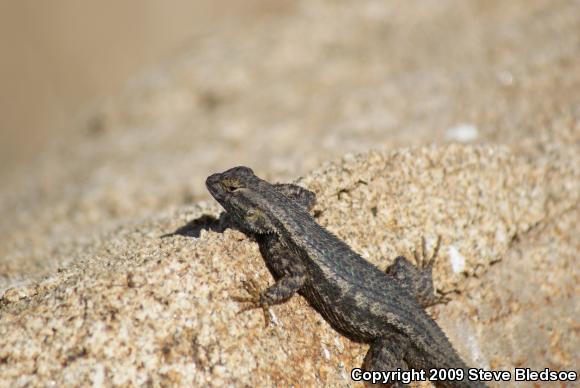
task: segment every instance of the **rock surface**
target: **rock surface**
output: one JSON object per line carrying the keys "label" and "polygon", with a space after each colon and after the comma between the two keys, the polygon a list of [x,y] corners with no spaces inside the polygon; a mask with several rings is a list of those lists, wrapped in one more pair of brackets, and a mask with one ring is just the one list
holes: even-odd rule
{"label": "rock surface", "polygon": [[[215,203],[204,203],[125,225],[88,243],[87,255],[72,266],[39,283],[8,289],[1,300],[0,341],[1,379],[19,384],[52,382],[58,386],[74,381],[81,385],[189,384],[218,386],[267,384],[348,385],[350,370],[361,363],[367,346],[355,344],[337,334],[299,296],[274,309],[276,326],[265,327],[260,313],[236,314],[236,304],[228,297],[240,293],[241,279],[257,279],[264,287],[272,282],[255,245],[237,230],[218,233],[193,226],[205,215],[218,215]],[[398,254],[412,255],[422,236],[432,243],[437,235],[444,239],[435,274],[439,289],[458,292],[449,305],[439,307],[433,312],[465,358],[481,368],[507,369],[520,365],[567,369],[578,359],[578,339],[572,323],[575,318],[577,277],[573,272],[577,252],[578,176],[546,180],[551,166],[535,166],[499,147],[447,146],[349,156],[312,173],[298,182],[317,192],[319,221],[377,266],[384,267]],[[569,200],[554,202],[552,197],[570,185],[567,178],[574,178]],[[501,265],[511,270],[495,273]],[[177,229],[179,234],[160,237]]]}

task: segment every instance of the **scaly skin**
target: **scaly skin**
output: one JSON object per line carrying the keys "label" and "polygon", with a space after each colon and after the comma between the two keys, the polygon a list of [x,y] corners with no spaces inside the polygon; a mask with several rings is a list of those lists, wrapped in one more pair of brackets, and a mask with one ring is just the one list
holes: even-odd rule
{"label": "scaly skin", "polygon": [[[401,256],[385,273],[366,261],[345,243],[316,223],[308,211],[314,205],[315,194],[296,185],[273,185],[259,178],[248,167],[237,167],[207,178],[206,185],[211,194],[225,209],[230,219],[240,229],[257,240],[267,266],[276,279],[276,283],[263,292],[247,287],[254,297],[237,299],[251,303],[249,308],[261,307],[266,312],[268,307],[285,301],[299,292],[336,330],[353,340],[371,344],[363,367],[368,370],[379,370],[449,368],[462,368],[467,376],[467,367],[435,321],[425,312],[424,307],[440,301],[434,296],[431,275],[432,261],[423,268],[416,268]],[[442,381],[437,383],[445,387],[485,387],[483,383],[467,381]]]}

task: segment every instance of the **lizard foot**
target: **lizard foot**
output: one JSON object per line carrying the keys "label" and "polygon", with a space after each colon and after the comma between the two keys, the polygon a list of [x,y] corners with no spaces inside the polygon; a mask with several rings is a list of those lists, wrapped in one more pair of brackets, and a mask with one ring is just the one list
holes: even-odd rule
{"label": "lizard foot", "polygon": [[444,294],[435,294],[432,284],[432,277],[433,267],[441,246],[441,236],[438,234],[436,242],[431,255],[428,256],[426,239],[422,236],[421,239],[421,249],[420,254],[417,250],[413,250],[413,254],[415,261],[415,266],[422,274],[425,279],[430,279],[431,285],[431,295],[425,296],[428,300],[427,305],[443,304],[447,304],[451,299]]}
{"label": "lizard foot", "polygon": [[265,325],[268,327],[271,321],[269,307],[263,300],[262,293],[259,288],[258,284],[255,280],[251,279],[246,281],[242,281],[242,285],[246,292],[247,292],[248,296],[231,296],[231,299],[239,303],[248,303],[248,305],[240,309],[237,313],[238,314],[254,309],[261,308],[264,315]]}
{"label": "lizard foot", "polygon": [[415,264],[418,269],[423,270],[432,270],[434,263],[439,251],[441,243],[441,236],[438,236],[435,246],[431,255],[429,257],[427,254],[426,239],[423,237],[421,237],[421,253],[419,253],[415,250],[413,250],[413,255],[415,260]]}

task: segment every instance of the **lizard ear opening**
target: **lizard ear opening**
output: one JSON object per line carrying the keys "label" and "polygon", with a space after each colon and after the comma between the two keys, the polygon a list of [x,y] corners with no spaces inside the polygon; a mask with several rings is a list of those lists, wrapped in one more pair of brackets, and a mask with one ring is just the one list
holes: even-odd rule
{"label": "lizard ear opening", "polygon": [[245,213],[244,221],[254,232],[259,233],[272,233],[275,229],[274,225],[273,225],[263,212],[257,209],[250,209]]}

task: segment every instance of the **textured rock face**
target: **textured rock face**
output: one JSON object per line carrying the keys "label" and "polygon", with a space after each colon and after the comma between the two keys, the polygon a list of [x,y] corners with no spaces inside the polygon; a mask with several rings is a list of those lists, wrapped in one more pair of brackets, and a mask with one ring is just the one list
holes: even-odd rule
{"label": "textured rock face", "polygon": [[[280,14],[260,18],[252,27],[222,31],[192,43],[179,57],[135,80],[123,93],[98,105],[75,132],[0,185],[0,386],[179,384],[183,385],[314,384],[350,385],[349,370],[360,365],[367,348],[339,336],[299,297],[273,309],[277,325],[265,329],[260,313],[235,314],[238,308],[228,297],[239,293],[242,279],[255,278],[264,286],[272,282],[255,245],[238,232],[217,233],[200,229],[205,215],[218,215],[220,207],[207,196],[203,183],[208,174],[241,164],[252,166],[257,174],[273,181],[297,181],[318,193],[317,219],[374,264],[384,268],[399,254],[411,255],[424,236],[430,244],[440,234],[444,241],[435,272],[438,289],[458,291],[450,304],[431,311],[466,360],[489,370],[521,367],[578,370],[578,282],[580,163],[580,13],[575,2],[546,0],[505,2],[434,0],[420,2],[336,2],[315,0],[292,3]],[[160,238],[182,227],[181,234]]]}
{"label": "textured rock face", "polygon": [[[284,385],[291,383],[349,385],[349,370],[359,365],[366,350],[335,333],[299,296],[274,310],[276,325],[264,328],[261,313],[236,314],[237,306],[228,296],[241,293],[240,280],[254,278],[264,286],[272,282],[255,244],[238,231],[215,232],[197,228],[192,221],[220,212],[214,203],[203,203],[123,225],[87,243],[85,258],[44,281],[6,289],[1,301],[0,338],[3,383],[63,384],[74,381],[82,385],[102,383],[108,385],[138,384],[254,385],[264,381]],[[475,366],[506,370],[522,363],[532,367],[572,368],[577,356],[577,336],[571,323],[577,308],[571,289],[577,288],[574,267],[577,250],[578,175],[546,178],[551,166],[536,166],[497,147],[447,146],[352,155],[309,174],[298,182],[317,192],[319,220],[370,261],[384,268],[397,254],[409,254],[419,246],[422,235],[431,243],[439,235],[444,239],[435,274],[438,288],[458,291],[451,303],[432,311],[462,354]],[[565,189],[570,196],[566,201],[553,202],[553,195]],[[179,228],[180,234],[160,237]]]}

